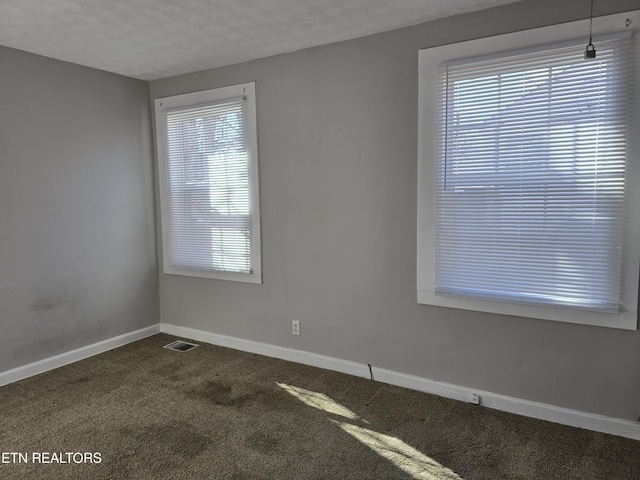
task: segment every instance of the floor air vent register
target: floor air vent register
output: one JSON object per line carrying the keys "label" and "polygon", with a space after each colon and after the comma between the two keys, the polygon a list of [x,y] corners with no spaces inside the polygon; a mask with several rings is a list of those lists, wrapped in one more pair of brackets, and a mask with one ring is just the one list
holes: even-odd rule
{"label": "floor air vent register", "polygon": [[190,350],[198,346],[198,345],[191,343],[179,340],[177,340],[163,346],[163,348],[166,348],[172,350],[181,352],[185,352]]}

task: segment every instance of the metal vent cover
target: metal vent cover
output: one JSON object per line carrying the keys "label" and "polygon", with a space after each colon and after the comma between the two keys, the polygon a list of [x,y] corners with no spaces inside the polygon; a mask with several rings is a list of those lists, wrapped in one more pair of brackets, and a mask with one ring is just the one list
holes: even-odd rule
{"label": "metal vent cover", "polygon": [[185,352],[191,350],[199,345],[179,340],[176,340],[162,347],[172,350],[181,352]]}

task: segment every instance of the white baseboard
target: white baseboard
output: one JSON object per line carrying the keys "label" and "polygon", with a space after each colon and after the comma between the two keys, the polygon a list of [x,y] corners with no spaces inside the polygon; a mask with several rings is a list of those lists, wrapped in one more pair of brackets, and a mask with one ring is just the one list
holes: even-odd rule
{"label": "white baseboard", "polygon": [[366,378],[370,377],[368,366],[353,362],[299,350],[292,349],[259,342],[252,341],[229,336],[216,334],[186,327],[182,327],[170,324],[161,323],[161,332],[180,337],[199,341],[211,344],[289,361]]}
{"label": "white baseboard", "polygon": [[[480,395],[481,405],[486,407],[561,424],[615,435],[633,439],[640,440],[640,424],[630,421],[580,411],[469,388],[379,368],[371,367],[374,380],[423,392],[470,403],[472,394]],[[211,344],[331,370],[366,378],[370,377],[369,367],[366,365],[308,352],[227,336],[185,327],[162,323],[160,328],[163,333]]]}
{"label": "white baseboard", "polygon": [[640,440],[640,424],[631,421],[569,409],[549,404],[541,403],[446,383],[374,367],[373,372],[374,380],[382,382],[470,403],[472,394],[479,395],[482,406],[498,410],[566,425],[610,434]]}
{"label": "white baseboard", "polygon": [[150,336],[160,332],[160,324],[156,324],[136,331],[124,334],[80,348],[38,361],[0,373],[0,386],[6,385],[65,365],[79,361],[104,352]]}

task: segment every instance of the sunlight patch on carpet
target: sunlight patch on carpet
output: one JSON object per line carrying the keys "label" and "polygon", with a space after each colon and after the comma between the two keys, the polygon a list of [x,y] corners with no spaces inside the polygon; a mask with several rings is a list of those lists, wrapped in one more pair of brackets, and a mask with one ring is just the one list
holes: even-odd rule
{"label": "sunlight patch on carpet", "polygon": [[457,474],[399,439],[357,426],[345,423],[336,422],[345,431],[408,474],[417,480],[463,480]]}
{"label": "sunlight patch on carpet", "polygon": [[[379,433],[369,429],[347,423],[340,422],[330,419],[330,421],[339,425],[342,430],[346,432],[417,480],[463,480],[460,476],[431,458],[397,438]],[[327,395],[282,383],[275,382],[278,386],[307,405],[332,414],[336,414],[351,420],[360,420],[355,413],[331,399]]]}
{"label": "sunlight patch on carpet", "polygon": [[315,392],[301,388],[281,383],[277,383],[277,385],[307,405],[324,411],[328,413],[335,414],[349,419],[356,420],[359,418],[356,414],[345,407],[339,404],[326,395],[318,392]]}

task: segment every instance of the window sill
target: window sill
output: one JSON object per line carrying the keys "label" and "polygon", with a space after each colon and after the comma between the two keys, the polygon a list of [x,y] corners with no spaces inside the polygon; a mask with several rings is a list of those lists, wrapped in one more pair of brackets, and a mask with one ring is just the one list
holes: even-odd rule
{"label": "window sill", "polygon": [[172,275],[212,279],[238,282],[245,283],[262,284],[262,276],[260,272],[244,273],[199,270],[191,269],[184,269],[164,266],[163,273]]}
{"label": "window sill", "polygon": [[446,295],[437,295],[431,291],[418,289],[418,303],[423,304],[482,312],[523,317],[554,321],[628,330],[637,330],[637,312],[608,313],[576,309],[546,306],[529,305],[458,297]]}

